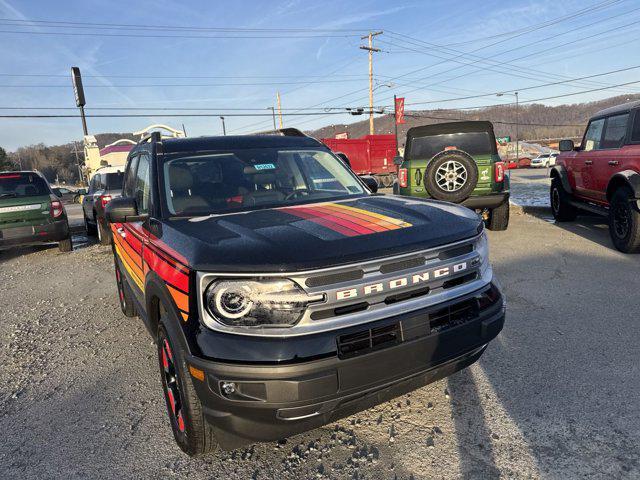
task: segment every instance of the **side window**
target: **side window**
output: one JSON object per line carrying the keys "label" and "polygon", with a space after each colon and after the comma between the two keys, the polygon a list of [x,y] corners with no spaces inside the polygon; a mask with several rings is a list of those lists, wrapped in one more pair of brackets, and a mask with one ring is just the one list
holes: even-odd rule
{"label": "side window", "polygon": [[623,146],[626,136],[629,114],[620,114],[622,115],[617,115],[607,118],[604,135],[601,146],[602,149],[615,149]]}
{"label": "side window", "polygon": [[123,191],[123,195],[127,197],[134,197],[135,179],[136,171],[138,163],[139,155],[136,155],[130,158],[128,166],[126,170]]}
{"label": "side window", "polygon": [[135,181],[134,197],[137,203],[139,213],[144,214],[148,213],[150,200],[150,166],[149,155],[143,152],[139,157]]}
{"label": "side window", "polygon": [[601,148],[600,143],[601,145],[602,134],[604,126],[605,121],[606,120],[602,119],[591,121],[585,135],[583,146],[583,150],[588,151],[597,150]]}
{"label": "side window", "polygon": [[631,141],[634,142],[640,142],[640,110],[635,112],[635,114],[633,126],[631,136]]}

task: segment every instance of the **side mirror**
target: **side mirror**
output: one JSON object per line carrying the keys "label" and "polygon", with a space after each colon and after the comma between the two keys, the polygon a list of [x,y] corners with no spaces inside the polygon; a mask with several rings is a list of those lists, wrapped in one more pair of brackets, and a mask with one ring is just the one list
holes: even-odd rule
{"label": "side mirror", "polygon": [[335,154],[337,156],[350,168],[351,168],[351,164],[349,159],[348,159],[347,155],[341,152],[339,152]]}
{"label": "side mirror", "polygon": [[120,197],[112,200],[107,204],[105,211],[105,218],[110,223],[124,223],[145,220],[149,215],[139,215],[137,205],[135,199],[128,197]]}
{"label": "side mirror", "polygon": [[562,153],[563,152],[573,151],[575,147],[573,141],[568,139],[564,139],[559,142],[559,149]]}
{"label": "side mirror", "polygon": [[394,165],[398,166],[402,165],[403,161],[404,161],[403,157],[398,155],[399,156],[395,156],[393,160]]}
{"label": "side mirror", "polygon": [[371,192],[372,193],[377,193],[378,189],[378,183],[376,179],[372,176],[364,176],[360,177],[367,187]]}

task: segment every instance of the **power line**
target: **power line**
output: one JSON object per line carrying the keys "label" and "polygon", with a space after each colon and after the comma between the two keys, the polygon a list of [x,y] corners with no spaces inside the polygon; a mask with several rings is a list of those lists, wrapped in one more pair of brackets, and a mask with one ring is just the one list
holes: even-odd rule
{"label": "power line", "polygon": [[[133,114],[88,114],[84,116],[87,118],[138,118],[161,117],[176,117],[180,118],[193,117],[211,117],[218,116],[241,117],[271,117],[272,113],[238,113],[216,112],[214,113],[203,113],[169,114],[165,113]],[[1,113],[0,118],[14,119],[27,118],[81,118],[80,114],[34,114],[30,115],[12,114],[5,115]],[[324,116],[331,115],[343,115],[349,112],[308,112],[306,113],[283,113],[282,116],[307,116],[320,115]],[[364,111],[363,114],[368,114],[368,111]]]}
{"label": "power line", "polygon": [[359,37],[359,34],[324,34],[319,32],[318,34],[304,34],[302,31],[300,34],[274,35],[188,35],[179,34],[175,35],[119,33],[73,32],[30,31],[8,30],[0,30],[0,33],[11,34],[19,34],[47,36],[83,36],[106,37],[146,38],[173,38],[206,39],[286,39],[309,38],[342,38]]}
{"label": "power line", "polygon": [[276,32],[280,31],[289,32],[361,32],[365,32],[369,29],[347,29],[331,28],[327,29],[305,28],[281,28],[283,27],[269,28],[239,27],[209,27],[158,25],[136,24],[100,23],[88,22],[66,21],[19,19],[0,18],[0,21],[11,22],[15,22],[25,24],[55,24],[61,26],[82,26],[86,28],[91,27],[135,28],[170,30],[192,30],[232,32],[236,31],[243,32]]}
{"label": "power line", "polygon": [[[231,86],[264,86],[287,85],[304,85],[311,82],[299,81],[293,81],[291,82],[245,82],[241,83],[235,82],[230,82],[203,84],[188,84],[184,83],[164,84],[113,84],[105,85],[101,84],[97,85],[91,84],[83,86],[86,88],[143,88],[166,87],[208,87]],[[64,88],[68,89],[69,85],[30,84],[1,84],[0,88]],[[324,83],[331,84],[349,82],[357,82],[361,79],[343,79],[341,80],[316,80],[311,83]]]}

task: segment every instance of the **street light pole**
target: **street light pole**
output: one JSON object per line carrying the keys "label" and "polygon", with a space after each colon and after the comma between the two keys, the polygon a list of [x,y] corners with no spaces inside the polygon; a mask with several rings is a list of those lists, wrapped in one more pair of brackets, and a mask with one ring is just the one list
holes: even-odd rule
{"label": "street light pole", "polygon": [[224,116],[220,116],[219,118],[221,119],[222,123],[223,135],[226,136],[225,118]]}

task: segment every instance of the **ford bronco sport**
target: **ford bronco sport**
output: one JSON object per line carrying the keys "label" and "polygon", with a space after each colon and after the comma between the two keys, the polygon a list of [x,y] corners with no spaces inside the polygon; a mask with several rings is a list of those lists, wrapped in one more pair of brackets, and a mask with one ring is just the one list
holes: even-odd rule
{"label": "ford bronco sport", "polygon": [[495,136],[492,123],[484,121],[468,121],[444,123],[415,127],[408,130],[403,161],[400,165],[395,193],[408,196],[437,199],[461,204],[477,211],[482,214],[487,226],[491,230],[506,230],[509,222],[509,178],[505,174],[505,166],[498,154]]}
{"label": "ford bronco sport", "polygon": [[576,148],[571,140],[564,140],[559,143],[561,152],[557,162],[550,172],[551,179],[550,198],[553,215],[557,221],[573,221],[581,211],[587,211],[608,217],[610,236],[615,247],[625,253],[640,253],[640,102],[632,102],[598,112],[589,122],[580,147]]}
{"label": "ford bronco sport", "polygon": [[67,252],[72,250],[72,241],[66,213],[62,203],[54,194],[45,178],[35,171],[16,171],[14,172],[0,172],[0,249],[13,246],[46,243],[58,243],[60,251]]}
{"label": "ford bronco sport", "polygon": [[482,220],[468,209],[438,201],[372,194],[361,180],[322,143],[305,136],[236,136],[166,139],[153,134],[133,148],[127,161],[122,198],[112,199],[105,212],[112,229],[116,282],[123,314],[141,317],[157,343],[160,372],[171,426],[178,445],[189,455],[201,454],[218,445],[228,449],[259,441],[271,441],[312,429],[440,379],[475,362],[504,325],[505,304],[488,259],[487,239]]}

